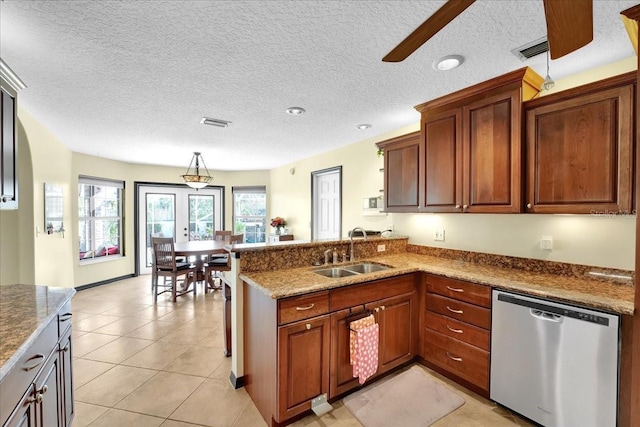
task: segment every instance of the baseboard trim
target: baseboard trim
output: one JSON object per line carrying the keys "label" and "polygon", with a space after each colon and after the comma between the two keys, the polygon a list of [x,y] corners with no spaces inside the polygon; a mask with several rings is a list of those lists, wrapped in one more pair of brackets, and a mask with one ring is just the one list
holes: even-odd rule
{"label": "baseboard trim", "polygon": [[135,274],[130,274],[126,275],[100,281],[75,287],[75,291],[80,291],[107,284],[122,280],[129,278],[135,277]]}
{"label": "baseboard trim", "polygon": [[244,387],[245,383],[244,380],[244,376],[243,376],[236,378],[235,373],[231,370],[229,380],[234,389],[238,389]]}

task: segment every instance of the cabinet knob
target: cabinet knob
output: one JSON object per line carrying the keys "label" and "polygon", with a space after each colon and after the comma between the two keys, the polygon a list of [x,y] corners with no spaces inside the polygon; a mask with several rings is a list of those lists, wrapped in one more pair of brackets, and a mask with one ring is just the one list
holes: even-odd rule
{"label": "cabinet knob", "polygon": [[41,393],[37,393],[35,397],[35,402],[39,404],[42,402],[43,398],[42,394]]}
{"label": "cabinet knob", "polygon": [[40,394],[43,394],[47,393],[48,389],[48,385],[45,384],[39,391]]}
{"label": "cabinet knob", "polygon": [[525,206],[529,209],[533,208],[532,207],[532,204],[530,203],[529,203]]}
{"label": "cabinet knob", "polygon": [[465,204],[464,206],[463,204],[463,209],[467,209],[468,207],[469,206]]}
{"label": "cabinet knob", "polygon": [[4,203],[7,202],[7,197],[3,195],[1,196],[0,197],[0,202]]}
{"label": "cabinet knob", "polygon": [[383,305],[384,306],[380,306],[381,311],[382,310],[385,310],[385,306]]}
{"label": "cabinet knob", "polygon": [[461,206],[458,204],[456,205],[455,206],[456,209],[460,209]]}
{"label": "cabinet knob", "polygon": [[306,329],[309,330],[311,329],[311,324],[307,323],[306,325]]}
{"label": "cabinet knob", "polygon": [[380,310],[379,306],[378,308],[377,306],[374,310],[375,312],[379,312]]}

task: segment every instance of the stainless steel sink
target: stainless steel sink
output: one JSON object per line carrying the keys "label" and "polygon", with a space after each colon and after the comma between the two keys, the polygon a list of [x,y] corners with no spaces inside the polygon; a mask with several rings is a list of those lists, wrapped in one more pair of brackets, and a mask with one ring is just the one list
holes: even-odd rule
{"label": "stainless steel sink", "polygon": [[333,278],[347,277],[349,276],[370,273],[388,269],[392,267],[384,265],[371,263],[361,263],[342,267],[335,267],[313,270],[314,273],[322,275],[326,277]]}
{"label": "stainless steel sink", "polygon": [[346,270],[355,272],[359,274],[364,274],[389,269],[390,267],[385,265],[370,263],[361,263],[343,267]]}
{"label": "stainless steel sink", "polygon": [[346,277],[359,274],[359,273],[341,268],[334,267],[332,268],[328,268],[316,270],[312,272],[331,278],[335,278]]}

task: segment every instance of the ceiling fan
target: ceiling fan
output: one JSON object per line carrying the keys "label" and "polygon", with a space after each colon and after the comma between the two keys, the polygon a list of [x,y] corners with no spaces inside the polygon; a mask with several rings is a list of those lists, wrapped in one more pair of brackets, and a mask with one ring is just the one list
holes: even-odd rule
{"label": "ceiling fan", "polygon": [[[543,0],[547,31],[547,36],[551,59],[557,59],[584,46],[593,40],[593,7],[592,0]],[[448,0],[447,2],[383,58],[383,62],[399,62],[404,60],[466,9],[473,4],[476,0]]]}

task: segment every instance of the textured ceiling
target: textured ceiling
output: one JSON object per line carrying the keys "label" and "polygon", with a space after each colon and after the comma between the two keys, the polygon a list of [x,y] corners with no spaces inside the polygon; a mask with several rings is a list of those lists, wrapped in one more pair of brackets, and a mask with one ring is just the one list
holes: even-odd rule
{"label": "textured ceiling", "polygon": [[[545,76],[545,54],[522,62],[509,51],[546,35],[542,0],[494,1],[479,0],[409,58],[401,63],[383,63],[380,59],[445,2],[441,1],[193,1],[186,0],[56,1],[5,0],[0,2],[0,56],[29,87],[20,93],[20,104],[73,151],[124,161],[186,167],[193,151],[201,151],[209,169],[228,170],[269,169],[368,138],[419,121],[414,105],[527,65]],[[550,64],[553,79],[634,55],[618,13],[638,1],[594,0],[594,42]],[[431,65],[437,58],[450,54],[462,54],[467,58],[462,67],[450,72],[435,71]],[[233,122],[228,128],[209,127],[198,123],[202,115]],[[308,111],[302,116],[286,115],[285,108],[299,105]],[[360,122],[374,125],[365,131],[356,128]]]}

